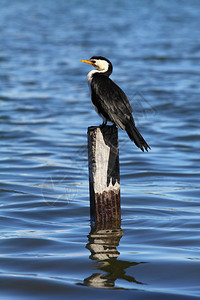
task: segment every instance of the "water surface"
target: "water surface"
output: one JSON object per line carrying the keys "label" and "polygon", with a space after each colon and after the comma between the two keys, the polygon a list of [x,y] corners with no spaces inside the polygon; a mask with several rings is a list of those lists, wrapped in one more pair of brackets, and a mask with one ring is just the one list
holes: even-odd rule
{"label": "water surface", "polygon": [[[99,2],[71,0],[67,1],[6,1],[0,0],[0,121],[1,167],[0,182],[1,196],[0,225],[0,299],[13,299],[110,299],[197,299],[200,295],[200,225],[199,221],[200,205],[199,199],[200,191],[199,181],[200,169],[199,93],[200,23],[199,15],[200,3],[194,0],[188,1],[104,1]],[[89,98],[86,76],[91,67],[81,63],[79,59],[87,59],[94,55],[101,55],[110,59],[115,67],[112,77],[126,92],[132,104],[137,125],[152,149],[149,153],[142,153],[128,138],[125,132],[119,131],[120,149],[122,220],[121,230],[103,232],[90,228],[87,156],[87,127],[100,124],[101,120],[94,111]],[[101,242],[105,246],[103,252]]]}

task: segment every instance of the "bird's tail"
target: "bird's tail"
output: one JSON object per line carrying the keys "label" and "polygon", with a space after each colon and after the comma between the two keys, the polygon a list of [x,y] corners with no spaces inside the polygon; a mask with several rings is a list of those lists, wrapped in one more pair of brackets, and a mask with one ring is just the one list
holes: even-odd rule
{"label": "bird's tail", "polygon": [[126,125],[125,129],[129,137],[133,142],[134,140],[134,142],[138,148],[140,148],[144,153],[144,148],[148,153],[148,149],[152,149],[150,147],[144,139],[140,133],[137,128],[136,128],[134,123],[131,122]]}

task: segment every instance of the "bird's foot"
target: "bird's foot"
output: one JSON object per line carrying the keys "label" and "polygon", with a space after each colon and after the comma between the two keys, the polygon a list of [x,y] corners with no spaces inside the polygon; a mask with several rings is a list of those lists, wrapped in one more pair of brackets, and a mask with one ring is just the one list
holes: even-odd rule
{"label": "bird's foot", "polygon": [[107,121],[107,119],[106,121],[102,121],[104,122],[98,127],[103,128],[105,125],[106,127]]}

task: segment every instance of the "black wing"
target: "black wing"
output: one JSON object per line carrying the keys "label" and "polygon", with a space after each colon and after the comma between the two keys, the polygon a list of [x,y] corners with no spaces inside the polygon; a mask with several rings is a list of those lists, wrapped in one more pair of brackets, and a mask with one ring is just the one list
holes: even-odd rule
{"label": "black wing", "polygon": [[127,123],[131,121],[133,122],[132,114],[132,110],[128,99],[126,95],[119,86],[114,83],[110,78],[104,75],[98,74],[94,74],[91,84],[92,94],[92,100],[93,104],[97,107],[98,112],[102,114],[107,120],[111,121],[117,125],[120,129],[125,129]]}

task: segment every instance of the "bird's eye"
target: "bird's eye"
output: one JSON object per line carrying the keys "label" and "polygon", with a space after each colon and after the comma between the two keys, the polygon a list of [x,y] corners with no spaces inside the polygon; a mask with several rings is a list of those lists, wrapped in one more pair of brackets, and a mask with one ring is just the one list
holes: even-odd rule
{"label": "bird's eye", "polygon": [[95,60],[91,60],[92,63],[95,63]]}

